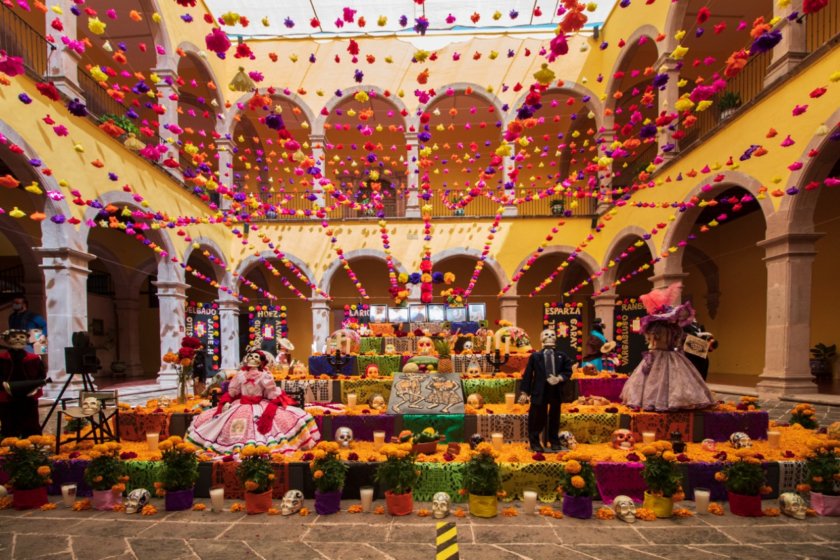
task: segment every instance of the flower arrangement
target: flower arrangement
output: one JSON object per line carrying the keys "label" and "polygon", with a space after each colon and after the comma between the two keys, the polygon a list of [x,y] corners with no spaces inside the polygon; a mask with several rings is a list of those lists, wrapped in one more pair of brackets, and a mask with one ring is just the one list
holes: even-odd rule
{"label": "flower arrangement", "polygon": [[314,458],[310,464],[315,488],[321,493],[340,491],[344,486],[348,465],[341,461],[339,453],[339,443],[330,441],[320,441],[312,452]]}
{"label": "flower arrangement", "polygon": [[33,435],[28,438],[22,439],[11,437],[4,439],[0,444],[4,449],[2,453],[4,460],[4,469],[9,475],[9,481],[15,490],[32,490],[41,488],[51,483],[50,451],[55,442],[51,436],[43,436]]}
{"label": "flower arrangement", "polygon": [[89,453],[90,461],[84,473],[84,480],[92,489],[100,491],[110,490],[117,494],[121,494],[125,489],[125,483],[128,479],[124,474],[125,470],[123,462],[120,458],[120,444],[116,442],[108,442],[94,446]]}
{"label": "flower arrangement", "polygon": [[808,480],[808,489],[812,492],[830,496],[840,495],[840,458],[837,454],[837,449],[840,445],[840,441],[836,440],[816,441],[809,446],[813,450],[806,459],[806,465]]}
{"label": "flower arrangement", "polygon": [[163,471],[161,485],[158,489],[158,495],[164,494],[168,491],[175,491],[192,489],[198,478],[198,461],[196,455],[197,448],[190,443],[184,441],[180,436],[173,436],[159,443],[159,449],[162,453]]}
{"label": "flower arrangement", "polygon": [[765,484],[765,473],[761,465],[761,461],[755,457],[755,453],[750,449],[740,449],[735,452],[739,460],[730,462],[722,470],[715,474],[715,480],[724,483],[728,491],[735,494],[750,496],[756,496],[762,493],[767,493],[770,489]]}
{"label": "flower arrangement", "polygon": [[445,300],[449,307],[463,307],[465,302],[465,289],[454,287],[444,290],[442,290],[440,294]]}
{"label": "flower arrangement", "polygon": [[393,494],[400,495],[410,493],[420,477],[414,465],[415,455],[412,451],[412,442],[405,442],[398,444],[385,444],[380,449],[380,453],[386,456],[386,460],[379,465],[375,474],[375,480]]}
{"label": "flower arrangement", "polygon": [[164,363],[168,363],[173,365],[178,373],[178,402],[183,405],[186,401],[187,388],[192,379],[193,362],[197,350],[202,347],[201,341],[195,337],[187,336],[182,339],[181,346],[177,353],[171,352],[167,352],[162,359]]}
{"label": "flower arrangement", "polygon": [[597,493],[594,471],[589,461],[581,461],[575,458],[577,455],[570,453],[563,458],[567,459],[564,465],[563,471],[560,476],[559,486],[562,490],[565,496],[570,496],[581,497],[579,496],[594,497]]}
{"label": "flower arrangement", "polygon": [[816,411],[812,405],[807,403],[799,403],[790,411],[791,413],[790,424],[798,424],[807,429],[815,429],[819,426],[814,418]]}
{"label": "flower arrangement", "polygon": [[248,445],[243,448],[239,451],[240,463],[236,470],[237,476],[242,483],[246,492],[257,494],[265,493],[271,489],[275,476],[270,455],[270,449],[266,446],[262,445],[258,446]]}
{"label": "flower arrangement", "polygon": [[645,456],[645,461],[642,476],[651,494],[664,497],[672,497],[681,491],[682,476],[677,466],[677,456],[672,450],[672,444],[667,441],[658,441],[645,446],[639,451]]}
{"label": "flower arrangement", "polygon": [[736,406],[737,410],[744,411],[756,411],[761,409],[760,404],[757,397],[751,396],[741,396],[739,402]]}
{"label": "flower arrangement", "polygon": [[496,460],[498,454],[489,442],[481,442],[471,454],[471,459],[467,462],[464,474],[464,487],[471,495],[488,496],[495,496],[501,489],[500,468]]}

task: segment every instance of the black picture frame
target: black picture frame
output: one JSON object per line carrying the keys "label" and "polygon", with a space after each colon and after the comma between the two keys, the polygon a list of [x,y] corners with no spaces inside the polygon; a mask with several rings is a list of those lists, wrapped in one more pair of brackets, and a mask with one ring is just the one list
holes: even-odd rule
{"label": "black picture frame", "polygon": [[370,323],[387,323],[389,318],[389,306],[385,305],[370,305]]}
{"label": "black picture frame", "polygon": [[486,321],[486,303],[469,303],[468,306],[468,317],[469,321],[475,322]]}
{"label": "black picture frame", "polygon": [[409,306],[409,319],[411,323],[422,323],[427,322],[428,318],[427,306],[423,304],[418,305],[414,304]]}
{"label": "black picture frame", "polygon": [[427,307],[427,313],[428,321],[431,322],[438,323],[438,322],[442,323],[446,321],[446,306],[442,304],[428,304]]}

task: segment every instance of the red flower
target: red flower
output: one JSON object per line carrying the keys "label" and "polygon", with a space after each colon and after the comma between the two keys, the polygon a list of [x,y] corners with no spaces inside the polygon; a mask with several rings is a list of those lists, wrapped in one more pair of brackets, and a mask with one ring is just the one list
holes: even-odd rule
{"label": "red flower", "polygon": [[532,454],[532,459],[535,461],[544,461],[546,457],[545,456],[545,455],[539,452]]}
{"label": "red flower", "polygon": [[828,4],[828,0],[803,0],[803,14],[809,14],[814,13],[824,8]]}

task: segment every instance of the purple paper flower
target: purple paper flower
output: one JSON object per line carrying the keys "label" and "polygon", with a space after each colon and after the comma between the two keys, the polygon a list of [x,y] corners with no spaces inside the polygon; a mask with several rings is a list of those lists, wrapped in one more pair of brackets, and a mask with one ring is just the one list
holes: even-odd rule
{"label": "purple paper flower", "polygon": [[752,56],[763,53],[770,50],[778,44],[782,40],[782,35],[780,31],[774,29],[763,33],[755,39],[749,49],[751,57]]}
{"label": "purple paper flower", "polygon": [[32,98],[25,93],[22,93],[18,95],[19,100],[23,103],[28,105],[28,104],[32,103]]}
{"label": "purple paper flower", "polygon": [[79,117],[83,117],[87,115],[86,105],[77,98],[75,98],[67,103],[67,107],[71,114]]}
{"label": "purple paper flower", "polygon": [[429,26],[429,22],[427,18],[423,16],[415,19],[414,31],[422,36],[424,36]]}
{"label": "purple paper flower", "polygon": [[361,70],[357,69],[354,72],[354,79],[357,83],[361,83],[362,82],[364,78],[364,74]]}

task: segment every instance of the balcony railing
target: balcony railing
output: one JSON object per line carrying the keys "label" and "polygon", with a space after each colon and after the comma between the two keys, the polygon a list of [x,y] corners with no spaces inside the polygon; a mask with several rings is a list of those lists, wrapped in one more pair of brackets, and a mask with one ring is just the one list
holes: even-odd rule
{"label": "balcony railing", "polygon": [[80,67],[78,70],[79,81],[79,85],[85,95],[85,99],[88,110],[90,113],[100,119],[105,115],[112,115],[119,116],[125,114],[125,106],[112,98],[108,93],[106,89],[99,84],[86,70]]}
{"label": "balcony railing", "polygon": [[48,65],[48,53],[56,48],[44,36],[31,26],[11,9],[4,4],[0,4],[0,49],[5,50],[8,55],[22,58],[27,71],[32,77],[39,79],[46,74]]}
{"label": "balcony railing", "polygon": [[805,20],[806,32],[806,48],[809,53],[813,52],[836,37],[840,31],[840,2],[834,1],[829,3],[823,9],[814,14],[806,16]]}

